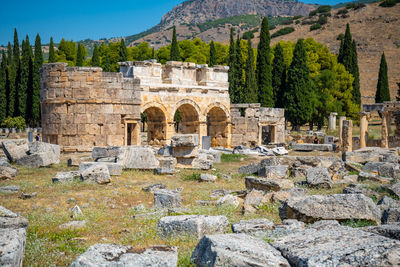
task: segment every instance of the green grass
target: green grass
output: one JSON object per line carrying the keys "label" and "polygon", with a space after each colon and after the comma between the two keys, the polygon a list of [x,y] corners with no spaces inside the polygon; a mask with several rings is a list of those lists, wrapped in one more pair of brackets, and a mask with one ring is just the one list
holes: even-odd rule
{"label": "green grass", "polygon": [[375,226],[377,225],[376,222],[363,219],[359,219],[353,220],[355,219],[348,219],[350,220],[346,220],[339,223],[344,226],[348,226],[353,228],[357,228],[371,226]]}
{"label": "green grass", "polygon": [[193,174],[189,174],[182,177],[182,180],[185,181],[199,181],[201,180],[200,177],[201,174],[199,173],[191,173]]}
{"label": "green grass", "polygon": [[225,163],[235,162],[239,162],[246,157],[246,156],[239,154],[222,154],[221,159],[222,162]]}

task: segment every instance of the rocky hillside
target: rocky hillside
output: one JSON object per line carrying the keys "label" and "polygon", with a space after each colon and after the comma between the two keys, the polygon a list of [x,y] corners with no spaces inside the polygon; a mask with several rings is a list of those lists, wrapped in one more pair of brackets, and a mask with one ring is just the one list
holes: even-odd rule
{"label": "rocky hillside", "polygon": [[[344,16],[340,15],[336,15],[339,10],[333,10],[327,24],[323,25],[321,29],[310,31],[310,25],[294,24],[290,26],[295,28],[295,32],[272,39],[272,45],[281,40],[289,40],[294,42],[299,38],[313,38],[317,41],[326,44],[333,53],[337,53],[341,42],[337,40],[338,35],[345,32],[346,24],[349,23],[351,27],[351,32],[353,37],[357,43],[358,58],[359,62],[361,90],[363,103],[374,103],[374,99],[377,83],[380,59],[382,52],[385,52],[388,68],[389,83],[392,101],[396,98],[398,87],[396,83],[400,83],[400,4],[390,8],[379,7],[379,3],[368,4],[366,7],[356,10],[351,10]],[[270,32],[273,33],[286,26],[279,26],[274,30]],[[255,45],[259,42],[257,34],[254,41]]]}
{"label": "rocky hillside", "polygon": [[292,0],[220,0],[190,0],[182,3],[163,16],[160,25],[163,27],[169,27],[174,25],[187,24],[198,24],[208,21],[240,15],[247,14],[266,16],[285,16],[308,15],[311,10],[315,9],[315,5],[311,5]]}

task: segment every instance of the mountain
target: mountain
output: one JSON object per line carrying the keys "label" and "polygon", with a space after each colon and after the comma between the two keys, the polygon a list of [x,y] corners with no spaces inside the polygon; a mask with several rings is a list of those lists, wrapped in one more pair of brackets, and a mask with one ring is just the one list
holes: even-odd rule
{"label": "mountain", "polygon": [[190,24],[194,25],[208,21],[242,15],[276,16],[285,16],[308,15],[311,10],[315,9],[315,5],[311,5],[292,0],[190,0],[182,3],[174,8],[163,16],[159,25],[163,28],[170,27],[174,25],[186,24]]}

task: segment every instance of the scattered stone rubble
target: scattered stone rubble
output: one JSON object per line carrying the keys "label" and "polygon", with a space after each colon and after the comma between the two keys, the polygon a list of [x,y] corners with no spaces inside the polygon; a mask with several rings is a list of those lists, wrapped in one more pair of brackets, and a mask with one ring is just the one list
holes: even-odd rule
{"label": "scattered stone rubble", "polygon": [[22,266],[27,232],[28,221],[24,218],[5,208],[1,206],[0,207],[0,266]]}

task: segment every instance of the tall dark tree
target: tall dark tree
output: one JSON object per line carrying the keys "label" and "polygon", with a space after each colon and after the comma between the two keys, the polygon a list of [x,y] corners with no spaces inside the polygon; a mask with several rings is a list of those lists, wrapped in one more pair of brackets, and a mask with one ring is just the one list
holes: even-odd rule
{"label": "tall dark tree", "polygon": [[7,114],[6,109],[6,92],[7,72],[7,58],[6,54],[4,50],[2,50],[2,54],[0,66],[0,115],[0,123],[3,122],[6,117]]}
{"label": "tall dark tree", "polygon": [[209,67],[212,67],[216,65],[216,51],[215,46],[213,41],[211,41],[210,44],[210,52]]}
{"label": "tall dark tree", "polygon": [[173,30],[173,32],[171,48],[170,53],[170,60],[173,61],[180,61],[181,59],[178,42],[177,39],[176,32],[176,28],[174,25]]}
{"label": "tall dark tree", "polygon": [[125,41],[122,37],[120,44],[119,57],[120,55],[120,62],[123,62],[128,61],[128,54],[127,49],[125,43]]}
{"label": "tall dark tree", "polygon": [[16,115],[24,117],[26,120],[27,111],[28,95],[32,96],[33,76],[32,77],[33,72],[32,49],[30,44],[28,34],[25,39],[22,43],[22,54],[20,68],[20,79],[17,87],[17,91],[18,113]]}
{"label": "tall dark tree", "polygon": [[235,94],[236,102],[234,103],[244,103],[246,102],[246,98],[243,81],[243,66],[244,64],[242,55],[241,50],[241,40],[239,36],[238,36],[236,41],[235,48],[236,50],[235,55],[236,57],[234,70],[235,68],[235,73],[236,79],[235,77],[236,82],[235,89]]}
{"label": "tall dark tree", "polygon": [[12,59],[13,59],[12,65],[10,67],[10,83],[12,83],[12,85],[10,85],[11,90],[10,91],[10,99],[12,96],[12,100],[10,100],[10,116],[15,116],[13,117],[19,116],[19,100],[18,91],[19,91],[18,87],[20,83],[21,75],[20,53],[20,49],[17,31],[15,28],[14,32],[13,55]]}
{"label": "tall dark tree", "polygon": [[400,83],[397,83],[398,89],[396,99],[396,101],[400,101]]}
{"label": "tall dark tree", "polygon": [[258,100],[262,107],[274,107],[274,100],[272,82],[272,74],[270,40],[269,26],[268,22],[267,17],[264,17],[261,26],[260,37],[260,41],[258,45],[257,65],[257,69],[256,71],[257,75],[258,95]]}
{"label": "tall dark tree", "polygon": [[245,74],[246,72],[245,89],[245,99],[246,103],[257,103],[258,99],[257,92],[257,84],[255,71],[254,60],[255,62],[254,55],[254,54],[252,46],[251,39],[248,40],[248,45],[247,49],[248,55],[246,62],[246,69]]}
{"label": "tall dark tree", "polygon": [[379,75],[378,80],[376,93],[375,98],[375,102],[378,103],[382,103],[386,101],[390,101],[390,93],[388,79],[388,69],[386,61],[385,55],[386,54],[382,53],[379,71]]}
{"label": "tall dark tree", "polygon": [[112,63],[110,58],[109,53],[105,53],[103,57],[102,58],[101,66],[103,70],[103,72],[110,72],[112,71],[112,67],[111,65]]}
{"label": "tall dark tree", "polygon": [[9,41],[8,43],[7,52],[7,59],[6,80],[6,116],[8,116],[6,117],[13,116],[14,112],[15,92],[15,72],[13,56],[13,50],[11,45]]}
{"label": "tall dark tree", "polygon": [[230,42],[228,58],[228,62],[229,70],[228,74],[229,88],[230,99],[232,103],[237,103],[236,93],[237,91],[236,89],[237,83],[236,64],[236,58],[237,60],[236,51],[236,45],[234,39],[233,28],[231,28],[230,31]]}
{"label": "tall dark tree", "polygon": [[353,75],[354,79],[353,84],[352,101],[357,104],[361,106],[361,98],[359,78],[358,57],[356,49],[356,44],[352,37],[349,24],[347,24],[345,33],[344,37],[341,41],[341,45],[339,51],[338,62],[343,64],[347,70]]}
{"label": "tall dark tree", "polygon": [[86,49],[82,43],[79,43],[78,46],[76,60],[76,66],[83,66],[85,61],[86,53]]}
{"label": "tall dark tree", "polygon": [[13,58],[15,65],[15,66],[19,66],[20,60],[20,49],[19,45],[18,34],[16,29],[14,29],[14,35],[13,52]]}
{"label": "tall dark tree", "polygon": [[[41,115],[40,104],[40,75],[39,71],[43,64],[43,55],[40,37],[38,33],[35,40],[35,46],[33,66],[33,85],[31,105],[29,102],[28,108],[29,114],[28,121],[31,126],[36,126],[39,124]],[[29,94],[28,97],[29,99]]]}
{"label": "tall dark tree", "polygon": [[55,52],[54,48],[53,37],[50,38],[49,52],[49,56],[48,61],[49,63],[53,63],[56,62]]}
{"label": "tall dark tree", "polygon": [[91,65],[94,67],[99,67],[100,65],[99,49],[97,45],[95,43],[93,53],[91,61]]}
{"label": "tall dark tree", "polygon": [[303,41],[303,39],[299,39],[296,44],[293,54],[293,59],[288,71],[288,75],[286,87],[286,92],[284,93],[285,113],[286,118],[292,125],[294,130],[299,130],[300,126],[310,121],[313,110],[310,100],[314,92],[310,91],[311,86],[309,70],[307,63],[307,57]]}
{"label": "tall dark tree", "polygon": [[155,49],[153,46],[152,50],[152,54],[151,58],[154,59],[156,59],[155,54]]}
{"label": "tall dark tree", "polygon": [[272,82],[275,107],[278,108],[283,108],[284,104],[283,100],[286,84],[286,65],[284,61],[284,56],[282,46],[278,43],[275,48],[274,55],[272,75]]}

